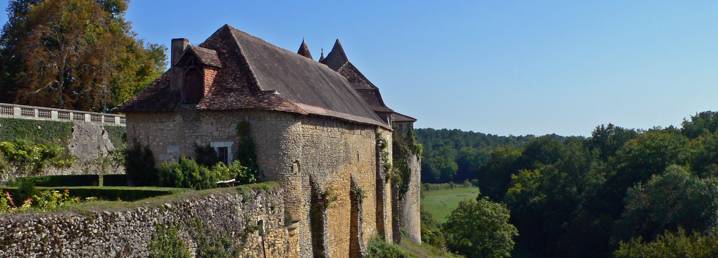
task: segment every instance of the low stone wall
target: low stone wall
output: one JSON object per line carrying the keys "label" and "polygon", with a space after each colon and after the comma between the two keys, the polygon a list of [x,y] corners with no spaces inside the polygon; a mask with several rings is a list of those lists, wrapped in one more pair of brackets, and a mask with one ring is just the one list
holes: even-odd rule
{"label": "low stone wall", "polygon": [[216,250],[227,251],[234,248],[234,254],[243,257],[285,257],[287,251],[282,190],[275,184],[269,183],[178,194],[139,201],[122,208],[76,207],[72,211],[0,215],[0,257],[147,257],[150,253],[150,244],[154,234],[158,233],[158,226],[170,226],[176,228],[180,237],[192,256],[206,252],[207,245],[217,245],[221,243],[230,243],[231,248],[224,246]]}

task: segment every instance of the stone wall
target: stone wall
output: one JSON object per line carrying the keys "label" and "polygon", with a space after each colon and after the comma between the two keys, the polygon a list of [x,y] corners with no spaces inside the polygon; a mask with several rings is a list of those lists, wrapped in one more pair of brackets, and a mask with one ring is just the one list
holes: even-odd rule
{"label": "stone wall", "polygon": [[0,257],[147,257],[150,251],[149,246],[158,225],[174,225],[178,229],[180,237],[193,255],[203,250],[202,241],[230,240],[232,248],[236,248],[241,257],[286,257],[287,245],[287,234],[284,224],[284,207],[281,187],[270,184],[253,185],[193,192],[138,201],[123,208],[77,208],[71,211],[59,212],[0,215]]}
{"label": "stone wall", "polygon": [[408,165],[411,172],[411,176],[408,189],[400,203],[401,220],[400,224],[402,229],[410,240],[421,244],[421,214],[420,209],[421,169],[421,161],[419,157],[413,154],[408,160]]}
{"label": "stone wall", "polygon": [[[75,160],[70,167],[56,168],[49,166],[36,176],[49,175],[70,175],[93,174],[124,174],[124,164],[118,164],[112,161],[108,154],[123,145],[122,135],[125,129],[123,126],[79,121],[68,122],[64,121],[35,120],[4,118],[0,122],[0,130],[8,130],[3,132],[0,140],[6,140],[23,139],[38,143],[62,145]],[[13,173],[0,175],[0,182],[10,180],[18,176]],[[24,127],[19,131],[10,123],[22,123]],[[57,128],[67,128],[61,130]]]}
{"label": "stone wall", "polygon": [[[338,120],[276,112],[257,111],[225,112],[196,112],[188,109],[174,113],[127,114],[127,132],[130,145],[134,142],[150,146],[158,162],[173,160],[181,156],[193,157],[195,145],[206,145],[215,142],[231,143],[232,156],[238,149],[237,124],[244,121],[249,122],[251,134],[256,146],[256,151],[261,179],[278,181],[285,190],[285,201],[288,235],[289,257],[312,257],[315,250],[319,250],[329,257],[348,257],[352,246],[358,246],[360,252],[364,252],[370,238],[379,235],[378,222],[386,223],[382,236],[391,241],[392,204],[388,181],[379,179],[379,155],[377,147],[377,135],[381,135],[388,143],[387,149],[391,158],[391,131],[375,127],[342,122]],[[313,191],[325,199],[326,208],[317,211],[311,207]],[[361,194],[361,201],[352,202],[352,181]],[[319,232],[312,232],[312,221],[321,224]],[[322,244],[313,246],[313,239],[318,239]],[[386,194],[377,193],[377,189],[387,189]],[[313,221],[312,214],[318,215]],[[378,188],[377,184],[385,184]]]}

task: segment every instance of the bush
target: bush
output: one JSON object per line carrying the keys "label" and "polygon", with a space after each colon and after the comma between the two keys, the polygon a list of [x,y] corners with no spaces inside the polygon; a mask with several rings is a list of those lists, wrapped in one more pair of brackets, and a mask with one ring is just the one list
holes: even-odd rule
{"label": "bush", "polygon": [[245,184],[252,183],[256,182],[256,170],[252,170],[242,165],[239,160],[235,160],[228,166],[221,162],[216,164],[213,168],[214,171],[216,171],[220,178],[227,179],[235,178],[237,184]]}
{"label": "bush", "polygon": [[714,228],[706,234],[695,232],[691,234],[687,234],[684,230],[679,228],[676,232],[666,231],[651,242],[644,242],[641,237],[635,238],[627,242],[621,242],[618,249],[614,253],[614,257],[621,258],[641,258],[645,257],[658,258],[690,257],[695,258],[709,258],[718,257],[718,229]]}
{"label": "bush", "polygon": [[253,171],[242,165],[239,161],[235,161],[228,166],[223,163],[217,163],[214,167],[210,168],[201,165],[197,162],[191,159],[185,158],[180,158],[179,162],[167,163],[161,164],[159,175],[160,186],[202,189],[206,189],[215,187],[217,182],[235,179],[237,183],[243,184],[246,183],[252,183],[257,180]]}
{"label": "bush", "polygon": [[173,163],[165,163],[161,165],[159,176],[161,186],[201,189],[206,189],[214,187],[218,181],[231,179],[235,176],[229,174],[235,172],[240,168],[230,168],[223,165],[218,165],[211,169],[201,165],[191,159],[185,158],[180,158],[179,162]]}
{"label": "bush", "polygon": [[127,176],[130,185],[157,185],[158,181],[158,173],[155,167],[154,158],[151,149],[147,146],[142,146],[136,143],[132,148],[125,149],[125,169]]}
{"label": "bush", "polygon": [[441,249],[446,249],[446,242],[441,226],[431,215],[431,214],[422,210],[421,213],[421,238],[422,242],[428,245]]}
{"label": "bush", "polygon": [[373,238],[370,242],[367,251],[367,257],[376,258],[407,258],[412,257],[398,247],[394,245],[390,244],[379,238]]}
{"label": "bush", "polygon": [[189,249],[179,236],[177,226],[173,225],[163,226],[165,225],[156,225],[155,233],[153,234],[149,244],[149,250],[150,252],[149,257],[156,258],[160,257],[173,258],[181,258],[190,257]]}
{"label": "bush", "polygon": [[[28,197],[17,195],[15,199],[9,191],[4,191],[4,190],[0,192],[0,212],[17,212],[32,209],[44,211],[57,209],[67,205],[77,203],[79,202],[79,198],[71,196],[68,190],[61,191],[55,190],[33,191],[35,193]],[[21,207],[16,205],[22,203]],[[23,203],[19,201],[23,199]]]}
{"label": "bush", "polygon": [[127,175],[123,174],[113,174],[109,175],[103,175],[103,186],[127,186],[128,184],[128,179]]}
{"label": "bush", "polygon": [[215,150],[211,146],[207,145],[203,146],[197,145],[195,145],[195,159],[198,164],[208,167],[212,166],[220,162],[219,158]]}
{"label": "bush", "polygon": [[99,182],[99,175],[59,175],[57,176],[45,176],[25,177],[20,179],[15,183],[19,183],[21,181],[31,181],[34,185],[39,186],[49,187],[60,186],[97,186]]}
{"label": "bush", "polygon": [[16,175],[28,175],[40,173],[46,166],[61,167],[70,167],[75,159],[67,153],[62,147],[52,144],[47,145],[34,143],[26,140],[16,140],[14,141],[6,141],[0,142],[0,151],[7,162],[15,168]]}
{"label": "bush", "polygon": [[458,208],[452,212],[444,226],[444,232],[446,232],[446,239],[449,250],[468,257],[510,257],[514,244],[513,238],[518,235],[517,229],[509,223],[509,210],[502,204],[491,202],[485,197],[480,197],[478,200],[464,201],[460,203]]}
{"label": "bush", "polygon": [[186,190],[184,189],[163,188],[151,187],[114,187],[82,186],[80,187],[35,187],[23,189],[20,187],[0,187],[0,191],[8,193],[12,196],[14,196],[13,201],[16,203],[20,202],[38,193],[38,191],[46,191],[50,190],[63,191],[67,190],[70,196],[77,197],[81,199],[90,198],[94,198],[102,200],[114,201],[118,200],[127,201],[134,201],[147,198],[177,193]]}

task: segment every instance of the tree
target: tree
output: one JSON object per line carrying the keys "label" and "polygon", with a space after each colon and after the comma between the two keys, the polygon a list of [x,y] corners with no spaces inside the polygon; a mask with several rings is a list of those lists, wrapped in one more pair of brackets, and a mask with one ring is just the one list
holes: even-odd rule
{"label": "tree", "polygon": [[614,253],[614,257],[619,258],[642,258],[646,257],[657,258],[681,258],[685,257],[698,258],[711,258],[718,257],[718,230],[714,228],[705,234],[698,232],[689,234],[684,230],[680,228],[675,232],[667,231],[657,237],[654,241],[646,242],[640,237],[635,238],[627,242],[621,242],[620,246]]}
{"label": "tree", "polygon": [[654,175],[645,185],[640,183],[628,190],[625,202],[625,208],[621,218],[615,223],[613,242],[624,240],[639,236],[645,239],[654,239],[657,235],[666,230],[675,230],[680,227],[690,232],[704,232],[718,225],[718,179],[713,178],[705,179],[698,178],[682,167],[674,165],[667,168],[665,173],[661,175]]}
{"label": "tree", "polygon": [[0,80],[3,86],[0,90],[3,101],[25,104],[98,111],[107,111],[127,100],[146,85],[159,76],[165,65],[164,48],[157,45],[149,45],[146,49],[143,42],[136,39],[124,17],[128,4],[123,0],[64,0],[42,1],[15,0],[10,3],[8,23],[4,26],[0,40]]}
{"label": "tree", "polygon": [[631,130],[616,126],[612,124],[600,125],[592,132],[592,136],[587,140],[586,144],[590,151],[596,151],[602,160],[607,161],[609,157],[614,155],[624,144],[638,135],[638,131]]}
{"label": "tree", "polygon": [[509,211],[505,205],[492,202],[487,197],[479,197],[478,200],[464,201],[460,203],[457,209],[452,212],[444,226],[446,234],[446,239],[449,250],[470,257],[510,257],[514,244],[513,238],[518,235],[517,229],[509,223],[510,216]]}
{"label": "tree", "polygon": [[704,111],[706,112],[701,112],[693,116],[691,116],[690,120],[684,120],[682,123],[682,128],[681,132],[685,135],[690,138],[695,138],[705,133],[714,133],[718,128],[718,112],[708,111]]}
{"label": "tree", "polygon": [[519,172],[517,161],[521,154],[521,149],[513,147],[503,147],[495,150],[490,154],[490,157],[486,164],[479,169],[478,174],[478,180],[479,188],[489,197],[494,200],[498,201],[503,199],[505,194],[509,187],[511,181],[511,177]]}

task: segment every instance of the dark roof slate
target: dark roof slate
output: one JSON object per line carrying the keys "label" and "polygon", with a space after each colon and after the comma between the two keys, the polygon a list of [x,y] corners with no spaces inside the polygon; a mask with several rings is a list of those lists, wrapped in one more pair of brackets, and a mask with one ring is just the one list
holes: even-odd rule
{"label": "dark roof slate", "polygon": [[400,113],[393,112],[391,116],[393,122],[413,122],[411,123],[418,121],[414,118]]}
{"label": "dark roof slate", "polygon": [[[372,109],[352,87],[346,78],[324,65],[313,60],[273,45],[263,40],[229,26],[225,25],[204,42],[201,47],[214,50],[222,68],[218,70],[212,89],[196,106],[199,110],[228,110],[251,109],[279,111],[310,115],[326,116],[354,122],[390,128]],[[178,90],[170,88],[172,69],[120,109],[124,112],[140,112],[171,111],[175,110],[179,102]]]}
{"label": "dark roof slate", "polygon": [[178,65],[180,65],[188,59],[189,55],[194,55],[200,63],[214,67],[221,68],[222,66],[221,62],[215,50],[205,48],[197,46],[190,46],[185,52],[182,56],[178,62]]}
{"label": "dark roof slate", "polygon": [[336,40],[332,49],[326,57],[321,62],[325,64],[334,70],[337,70],[343,65],[349,61],[345,52],[338,38]]}
{"label": "dark roof slate", "polygon": [[314,59],[313,58],[309,49],[309,48],[304,40],[302,40],[302,42],[297,52],[298,54],[308,58],[310,59]]}

